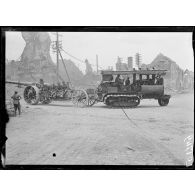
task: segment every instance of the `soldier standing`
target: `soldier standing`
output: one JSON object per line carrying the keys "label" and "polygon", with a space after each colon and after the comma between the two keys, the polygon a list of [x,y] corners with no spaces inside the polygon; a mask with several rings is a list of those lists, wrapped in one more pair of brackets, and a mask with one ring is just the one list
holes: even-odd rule
{"label": "soldier standing", "polygon": [[40,84],[42,88],[44,85],[44,80],[42,79],[40,79]]}
{"label": "soldier standing", "polygon": [[121,90],[123,84],[123,80],[120,78],[120,74],[119,73],[115,79],[115,84],[118,88],[118,90]]}
{"label": "soldier standing", "polygon": [[19,93],[17,92],[16,90],[14,94],[11,98],[13,99],[14,108],[15,114],[16,117],[16,113],[18,109],[19,114],[20,116],[21,112],[21,108],[20,103],[21,96],[17,94]]}

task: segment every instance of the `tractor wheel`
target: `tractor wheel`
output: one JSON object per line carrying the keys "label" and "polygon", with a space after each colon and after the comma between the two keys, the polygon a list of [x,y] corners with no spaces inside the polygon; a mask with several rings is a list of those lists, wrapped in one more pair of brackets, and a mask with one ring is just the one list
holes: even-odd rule
{"label": "tractor wheel", "polygon": [[161,98],[163,99],[158,99],[158,102],[160,106],[167,106],[169,102],[169,99],[167,98]]}

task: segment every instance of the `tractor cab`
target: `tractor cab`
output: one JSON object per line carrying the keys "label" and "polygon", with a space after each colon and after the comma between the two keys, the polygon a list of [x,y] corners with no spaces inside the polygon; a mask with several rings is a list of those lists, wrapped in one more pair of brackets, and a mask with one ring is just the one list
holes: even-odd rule
{"label": "tractor cab", "polygon": [[145,85],[163,85],[164,83],[163,77],[161,76],[165,75],[166,70],[135,70],[131,71],[103,71],[101,72],[102,76],[102,80],[101,84],[106,85],[113,87],[117,87],[117,91],[119,91],[124,92],[128,90],[133,91],[137,91],[141,90],[140,86]]}
{"label": "tractor cab", "polygon": [[[135,70],[135,69],[131,71],[112,71],[108,70],[104,71],[101,72],[102,76],[102,80],[100,85],[98,86],[97,93],[99,98],[107,104],[107,102],[123,102],[125,106],[130,104],[127,103],[133,99],[139,99],[138,103],[141,99],[158,99],[160,103],[158,104],[163,105],[167,105],[170,97],[169,95],[164,95],[164,82],[163,77],[166,73],[166,70]],[[112,101],[108,101],[108,99],[110,100]]]}

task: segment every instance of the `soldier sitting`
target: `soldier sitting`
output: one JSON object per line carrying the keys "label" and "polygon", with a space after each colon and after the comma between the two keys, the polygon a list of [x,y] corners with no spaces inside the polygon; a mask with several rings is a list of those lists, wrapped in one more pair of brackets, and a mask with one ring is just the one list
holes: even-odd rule
{"label": "soldier sitting", "polygon": [[154,80],[153,79],[149,79],[148,84],[149,85],[154,85]]}
{"label": "soldier sitting", "polygon": [[113,80],[113,75],[111,75],[109,81],[112,82]]}
{"label": "soldier sitting", "polygon": [[123,82],[124,81],[120,78],[120,74],[119,73],[115,79],[115,83],[118,84],[122,84]]}
{"label": "soldier sitting", "polygon": [[63,80],[62,83],[63,89],[67,89],[67,86],[65,82]]}
{"label": "soldier sitting", "polygon": [[130,80],[128,76],[127,79],[125,81],[125,86],[129,86],[130,84]]}
{"label": "soldier sitting", "polygon": [[44,86],[44,82],[43,79],[40,79],[40,84],[42,88]]}
{"label": "soldier sitting", "polygon": [[156,84],[157,85],[163,85],[164,81],[163,79],[159,74],[156,79],[157,79]]}
{"label": "soldier sitting", "polygon": [[59,81],[57,84],[57,89],[60,90],[61,90],[61,86],[62,87]]}

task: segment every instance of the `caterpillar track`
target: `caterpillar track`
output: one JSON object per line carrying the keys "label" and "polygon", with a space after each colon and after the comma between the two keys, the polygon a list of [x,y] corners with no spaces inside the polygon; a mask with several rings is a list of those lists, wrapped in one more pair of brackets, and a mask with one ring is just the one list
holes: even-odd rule
{"label": "caterpillar track", "polygon": [[139,96],[135,95],[125,94],[108,94],[104,96],[104,102],[107,106],[114,107],[123,107],[132,108],[136,107],[140,104],[140,100]]}

